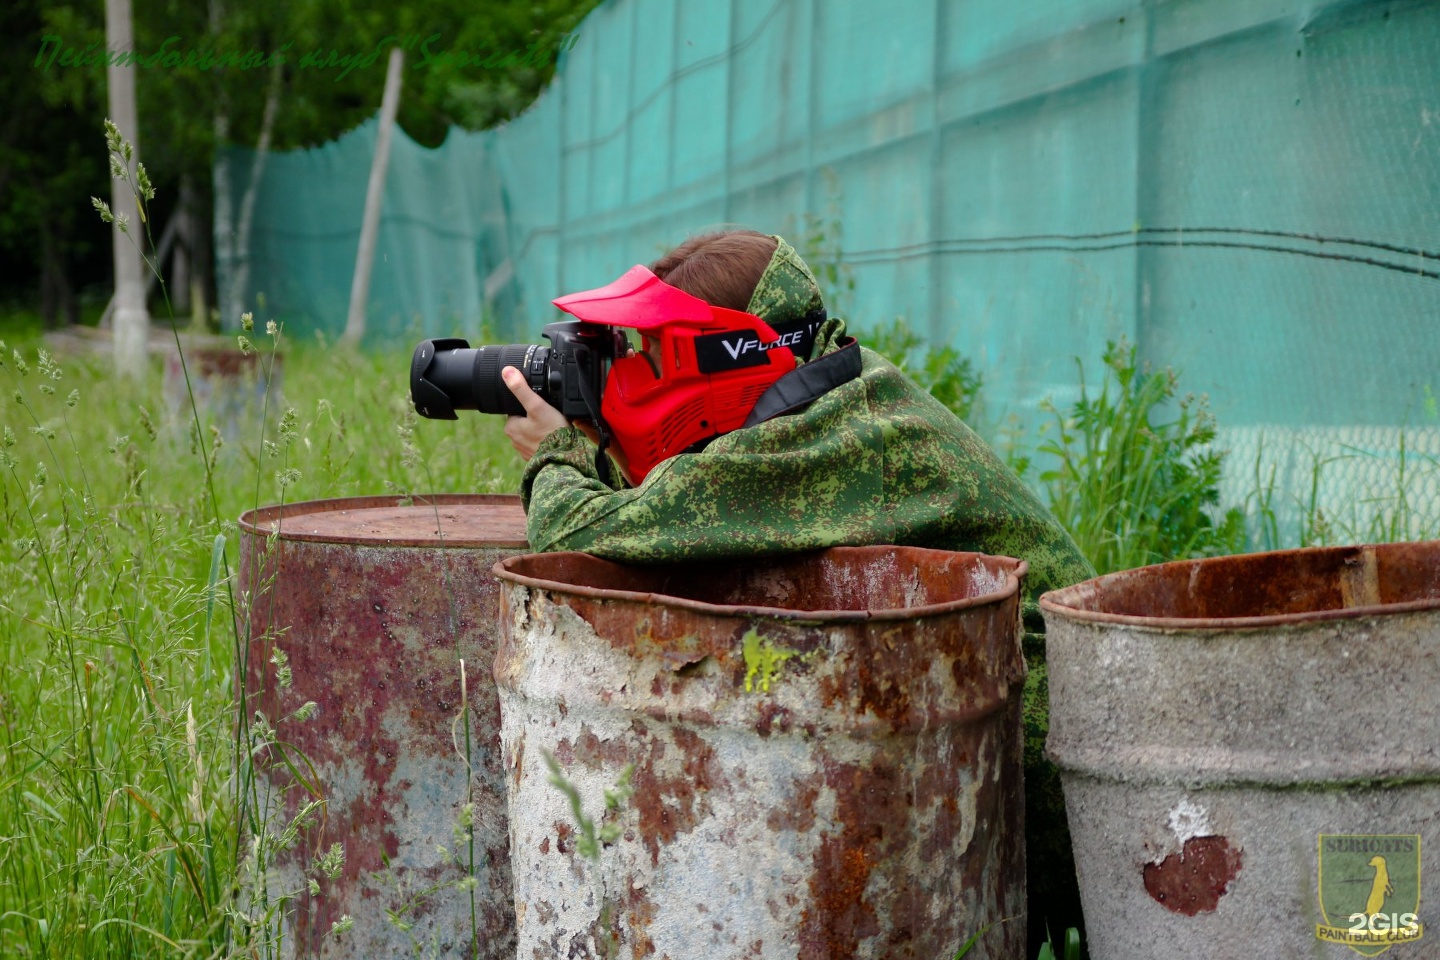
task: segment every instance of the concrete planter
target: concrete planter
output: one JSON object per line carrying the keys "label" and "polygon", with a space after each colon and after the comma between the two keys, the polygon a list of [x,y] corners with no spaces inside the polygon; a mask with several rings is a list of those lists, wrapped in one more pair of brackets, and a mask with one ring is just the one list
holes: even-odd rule
{"label": "concrete planter", "polygon": [[[1019,585],[1026,565],[1004,558],[895,547],[848,548],[760,561],[631,568],[575,553],[514,557],[499,564],[504,638],[494,666],[501,693],[519,957],[833,960],[950,957],[969,935],[988,928],[970,957],[1022,960],[1025,924],[999,922],[1025,911],[1020,715]],[[554,756],[598,827],[614,824],[619,836],[592,859],[580,854],[582,834],[568,800],[549,780],[545,754]],[[634,796],[607,814],[602,796],[632,763]]]}
{"label": "concrete planter", "polygon": [[[242,516],[239,588],[251,621],[245,710],[260,712],[304,759],[326,798],[325,815],[277,865],[267,884],[272,893],[301,892],[283,929],[285,956],[340,958],[416,956],[514,960],[514,924],[499,742],[499,705],[489,670],[497,639],[498,589],[491,566],[526,549],[519,497],[442,495],[399,506],[395,497],[362,497],[265,507]],[[276,819],[287,821],[308,797],[273,752],[263,768],[262,798]],[[345,848],[344,871],[312,897],[305,887],[313,859],[338,840]],[[466,801],[472,802],[476,886],[469,890],[470,854],[460,819]],[[467,660],[470,750],[467,765],[459,658]],[[277,646],[287,655],[294,683],[282,689],[272,657]],[[284,719],[312,699],[320,709],[311,721]],[[329,936],[332,923],[348,914],[355,922],[348,934]],[[389,921],[392,910],[409,930]]]}
{"label": "concrete planter", "polygon": [[1340,958],[1392,950],[1395,958],[1440,956],[1440,943],[1422,925],[1434,911],[1417,904],[1421,876],[1440,881],[1440,542],[1302,550],[1174,563],[1114,574],[1045,595],[1041,602],[1046,617],[1051,706],[1048,751],[1061,768],[1091,951],[1095,960]]}

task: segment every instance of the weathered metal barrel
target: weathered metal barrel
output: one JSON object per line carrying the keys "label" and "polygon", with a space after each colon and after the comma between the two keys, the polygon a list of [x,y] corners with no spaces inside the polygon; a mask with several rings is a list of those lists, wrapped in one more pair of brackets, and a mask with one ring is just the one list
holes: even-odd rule
{"label": "weathered metal barrel", "polygon": [[1267,958],[1273,960],[1371,955],[1393,946],[1396,958],[1437,956],[1419,899],[1421,873],[1440,880],[1440,542],[1299,550],[1174,563],[1113,574],[1044,595],[1051,707],[1048,750],[1062,771],[1091,953],[1098,960]]}
{"label": "weathered metal barrel", "polygon": [[[501,697],[520,957],[591,958],[799,958],[803,960],[947,958],[978,932],[970,958],[1021,960],[1025,924],[1004,922],[1025,911],[1020,693],[1025,670],[1019,634],[1019,587],[1027,565],[1013,559],[902,547],[866,547],[760,560],[634,567],[573,553],[513,557],[498,564],[504,634],[494,667]],[[581,820],[549,776],[548,756],[583,804]],[[629,769],[634,794],[607,812],[603,799]]]}
{"label": "weathered metal barrel", "polygon": [[228,439],[240,436],[247,426],[262,416],[268,393],[271,407],[280,407],[283,360],[282,353],[240,352],[232,336],[182,335],[179,350],[172,335],[150,345],[151,353],[160,352],[164,359],[164,391],[169,407],[183,429],[189,431],[191,422],[190,404],[192,399],[203,416],[208,416]]}
{"label": "weathered metal barrel", "polygon": [[[265,881],[272,895],[299,894],[283,930],[287,956],[362,957],[423,956],[514,958],[513,907],[499,742],[499,708],[491,674],[498,618],[498,586],[490,567],[526,549],[524,518],[517,496],[420,496],[404,507],[393,496],[338,499],[263,508],[243,515],[239,579],[248,645],[247,711],[259,711],[287,748],[272,747],[263,754],[262,813],[283,826],[312,795],[296,777],[312,780],[327,804],[295,849],[280,853],[276,872]],[[344,846],[344,868],[334,881],[320,875],[312,861],[337,841]],[[347,914],[355,921],[349,932],[330,936],[331,926]],[[294,716],[308,700],[318,704],[318,715],[308,720]],[[319,877],[318,896],[307,889],[311,877]],[[461,658],[467,666],[467,685],[462,689]]]}

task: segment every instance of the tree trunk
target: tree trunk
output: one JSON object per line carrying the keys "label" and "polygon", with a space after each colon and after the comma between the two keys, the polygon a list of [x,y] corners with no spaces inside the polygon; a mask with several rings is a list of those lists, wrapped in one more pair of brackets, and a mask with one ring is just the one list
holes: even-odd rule
{"label": "tree trunk", "polygon": [[177,319],[190,311],[191,291],[191,252],[193,244],[193,186],[189,174],[181,176],[178,205],[175,213],[176,221],[176,239],[171,261],[169,289],[174,313]]}
{"label": "tree trunk", "polygon": [[[215,156],[212,175],[213,209],[212,246],[215,301],[222,309],[218,324],[223,330],[227,319],[238,326],[239,312],[227,316],[228,302],[221,299],[233,286],[232,279],[235,263],[234,211],[230,161],[227,151],[230,129],[227,98],[221,81],[222,71],[217,73],[215,85],[215,111],[213,117],[213,132]],[[209,7],[209,29],[212,43],[218,43],[222,33],[224,10],[221,0],[211,0]]]}
{"label": "tree trunk", "polygon": [[53,226],[48,219],[42,218],[39,223],[41,262],[40,279],[40,311],[45,328],[50,329],[61,325],[61,314],[67,312],[65,303],[69,298],[67,281],[63,260],[59,253],[59,247]]}
{"label": "tree trunk", "polygon": [[213,224],[210,214],[211,204],[206,202],[202,182],[199,189],[194,189],[194,201],[191,206],[191,299],[192,323],[197,330],[218,330],[218,318],[211,315],[211,305],[216,302],[214,297]]}
{"label": "tree trunk", "polygon": [[[139,216],[136,200],[130,184],[116,181],[112,183],[112,209],[116,217],[112,230],[113,259],[115,278],[115,308],[112,321],[115,366],[119,373],[138,378],[144,373],[150,320],[144,298],[141,248],[146,228]],[[133,68],[112,63],[106,68],[110,117],[119,129],[122,137],[131,141],[133,152],[127,164],[133,181],[135,166],[139,161],[138,118],[136,109]],[[130,50],[133,45],[130,0],[106,0],[106,41],[109,50]],[[123,233],[119,222],[122,216],[129,221]]]}
{"label": "tree trunk", "polygon": [[392,133],[402,84],[403,51],[398,46],[390,52],[377,132],[375,149],[368,184],[350,300],[343,340],[349,343],[357,343],[364,337],[366,326],[366,312],[374,254],[377,240]]}
{"label": "tree trunk", "polygon": [[281,90],[283,75],[281,66],[277,63],[272,69],[270,83],[267,93],[260,132],[245,193],[241,202],[239,220],[235,234],[236,260],[229,291],[230,315],[238,317],[245,309],[245,300],[249,279],[250,253],[250,237],[254,211],[270,145]]}

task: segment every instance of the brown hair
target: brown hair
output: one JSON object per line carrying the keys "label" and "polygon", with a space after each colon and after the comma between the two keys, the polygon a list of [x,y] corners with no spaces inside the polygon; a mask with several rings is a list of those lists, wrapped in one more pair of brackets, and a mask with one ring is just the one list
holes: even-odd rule
{"label": "brown hair", "polygon": [[755,289],[777,248],[777,241],[772,237],[749,229],[733,229],[698,235],[687,240],[651,264],[650,269],[662,280],[715,306],[742,311],[747,309]]}

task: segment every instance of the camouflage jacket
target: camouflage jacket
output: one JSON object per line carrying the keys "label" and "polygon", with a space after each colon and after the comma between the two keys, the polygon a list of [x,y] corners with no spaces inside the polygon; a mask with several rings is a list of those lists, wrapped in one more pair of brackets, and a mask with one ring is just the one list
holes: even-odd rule
{"label": "camouflage jacket", "polygon": [[[703,452],[677,455],[655,466],[637,488],[614,489],[599,480],[593,461],[595,448],[576,427],[562,429],[547,436],[527,465],[522,486],[530,544],[538,551],[577,550],[631,563],[768,555],[841,545],[898,544],[1019,557],[1029,561],[1025,609],[1027,631],[1043,631],[1036,602],[1040,593],[1094,576],[1075,544],[1038,499],[962,421],[878,353],[862,348],[862,375],[824,394],[806,409],[717,437]],[[816,357],[838,349],[846,328],[843,320],[834,317],[823,324],[816,337]]]}

